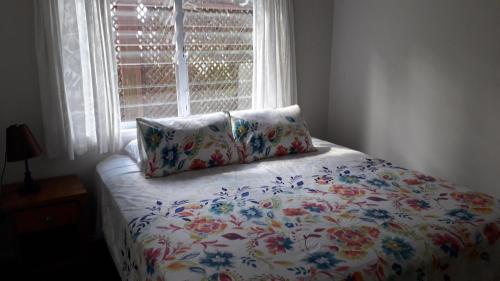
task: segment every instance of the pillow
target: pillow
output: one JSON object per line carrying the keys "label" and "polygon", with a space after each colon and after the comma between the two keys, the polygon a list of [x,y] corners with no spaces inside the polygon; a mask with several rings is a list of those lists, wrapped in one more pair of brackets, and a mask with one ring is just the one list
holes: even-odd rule
{"label": "pillow", "polygon": [[316,151],[312,144],[311,137],[305,123],[300,114],[300,109],[297,104],[292,106],[275,109],[234,111],[229,113],[231,120],[233,136],[235,140],[241,162],[247,163],[261,159],[292,154]]}
{"label": "pillow", "polygon": [[139,150],[147,178],[165,176],[179,172],[237,163],[239,159],[234,141],[232,137],[229,118],[223,112],[217,113],[160,119],[156,120],[143,118],[137,118],[137,129],[139,145]]}
{"label": "pillow", "polygon": [[123,148],[128,156],[135,162],[139,164],[141,161],[139,153],[138,144],[137,139],[135,139],[131,141]]}

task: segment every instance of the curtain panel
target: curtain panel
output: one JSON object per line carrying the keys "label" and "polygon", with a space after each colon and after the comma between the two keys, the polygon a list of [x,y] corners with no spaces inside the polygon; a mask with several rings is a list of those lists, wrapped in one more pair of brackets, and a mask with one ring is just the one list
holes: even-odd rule
{"label": "curtain panel", "polygon": [[35,42],[39,76],[46,152],[49,157],[67,157],[71,159],[89,152],[104,153],[117,151],[120,147],[120,118],[117,76],[113,45],[113,36],[109,12],[110,1],[106,0],[45,0],[35,2]]}
{"label": "curtain panel", "polygon": [[294,32],[293,9],[292,1],[288,0],[254,0],[254,37],[253,78],[252,107],[256,109],[281,107],[292,105],[297,103],[295,63]]}
{"label": "curtain panel", "polygon": [[[120,110],[117,73],[110,8],[111,0],[45,0],[35,2],[36,53],[38,65],[46,151],[49,157],[65,156],[71,159],[88,152],[105,153],[120,150]],[[292,0],[254,0],[253,35],[253,62],[252,105],[253,109],[282,107],[297,103],[295,67],[295,59]]]}

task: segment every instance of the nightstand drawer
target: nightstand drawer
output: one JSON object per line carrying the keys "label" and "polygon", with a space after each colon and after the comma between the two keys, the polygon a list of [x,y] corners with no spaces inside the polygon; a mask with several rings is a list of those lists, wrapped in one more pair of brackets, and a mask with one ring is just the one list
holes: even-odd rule
{"label": "nightstand drawer", "polygon": [[67,203],[32,209],[15,213],[16,233],[24,233],[48,229],[58,226],[70,224],[75,224],[78,222],[79,214],[79,208],[77,202],[70,202],[72,203]]}

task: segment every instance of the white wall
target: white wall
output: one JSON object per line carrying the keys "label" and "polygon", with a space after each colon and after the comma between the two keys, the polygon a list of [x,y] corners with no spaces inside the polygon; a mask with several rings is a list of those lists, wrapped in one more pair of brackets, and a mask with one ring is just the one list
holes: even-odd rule
{"label": "white wall", "polygon": [[[0,156],[3,162],[5,142],[5,129],[12,123],[27,123],[39,141],[43,143],[43,129],[41,119],[41,110],[34,43],[33,0],[20,0],[18,1],[5,1],[0,12],[0,30],[3,37],[0,47],[0,115]],[[328,105],[322,101],[327,100],[329,83],[328,75],[330,64],[326,58],[330,57],[331,45],[331,22],[333,2],[327,0],[317,0],[309,1],[295,0],[295,8],[296,50],[299,102],[315,136],[326,136],[327,122],[326,118]],[[92,185],[95,165],[106,155],[89,155],[74,161],[61,159],[51,160],[41,157],[31,160],[32,171],[34,178],[39,178],[72,173],[76,173],[80,175],[88,186]],[[6,182],[20,181],[23,177],[24,167],[22,162],[8,163],[6,174]]]}
{"label": "white wall", "polygon": [[481,190],[500,195],[500,182],[498,178],[500,170],[500,0],[472,0],[381,0],[373,1],[351,0],[335,0],[330,102],[329,111],[329,137],[331,141],[357,149],[382,158]]}
{"label": "white wall", "polygon": [[[43,131],[41,119],[41,110],[34,42],[33,5],[33,0],[21,0],[19,1],[4,1],[0,10],[0,33],[3,37],[0,52],[1,59],[0,68],[0,153],[2,165],[4,159],[5,137],[5,128],[14,123],[26,123],[40,142],[43,143]],[[86,156],[76,161],[62,160],[49,160],[42,156],[31,160],[30,162],[34,178],[39,178],[72,173],[79,174],[85,181],[87,185],[92,184],[93,172],[93,167],[102,156]],[[22,180],[24,171],[23,162],[7,163],[6,176],[6,182],[10,182]]]}
{"label": "white wall", "polygon": [[[331,43],[332,0],[294,0],[295,19],[297,72],[299,103],[314,136],[325,137],[327,127],[330,140],[407,166],[483,190],[500,194],[500,188],[495,176],[500,169],[500,46],[500,0],[472,0],[381,0],[373,1],[351,0],[335,0],[333,49]],[[3,37],[0,49],[0,154],[2,161],[6,127],[13,123],[27,123],[39,140],[43,141],[38,82],[33,40],[33,0],[6,1],[0,12],[0,30]],[[33,175],[38,178],[71,173],[79,173],[87,184],[91,186],[95,164],[105,156],[90,155],[74,161],[62,160],[49,160],[43,157],[31,160]],[[7,167],[7,182],[22,180],[24,168],[21,163],[9,163]],[[330,50],[332,54],[332,72],[330,76]]]}
{"label": "white wall", "polygon": [[294,0],[295,28],[295,33],[297,76],[298,103],[307,122],[312,135],[319,138],[326,138],[328,134],[328,102],[330,65],[332,32],[333,1],[329,0]]}

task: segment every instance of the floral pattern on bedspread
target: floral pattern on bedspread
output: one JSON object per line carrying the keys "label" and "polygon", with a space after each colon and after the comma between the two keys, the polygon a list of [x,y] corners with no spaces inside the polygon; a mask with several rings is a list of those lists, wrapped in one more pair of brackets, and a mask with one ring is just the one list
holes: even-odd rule
{"label": "floral pattern on bedspread", "polygon": [[221,187],[220,192],[202,200],[179,200],[165,206],[160,199],[129,223],[130,238],[142,255],[139,260],[138,275],[145,276],[147,280],[388,280],[467,280],[472,277],[463,274],[471,266],[496,267],[500,256],[500,201],[488,195],[468,190],[430,176],[394,166],[390,163],[376,159],[366,159],[360,162],[338,167],[319,167],[317,175],[278,177],[267,186]]}

